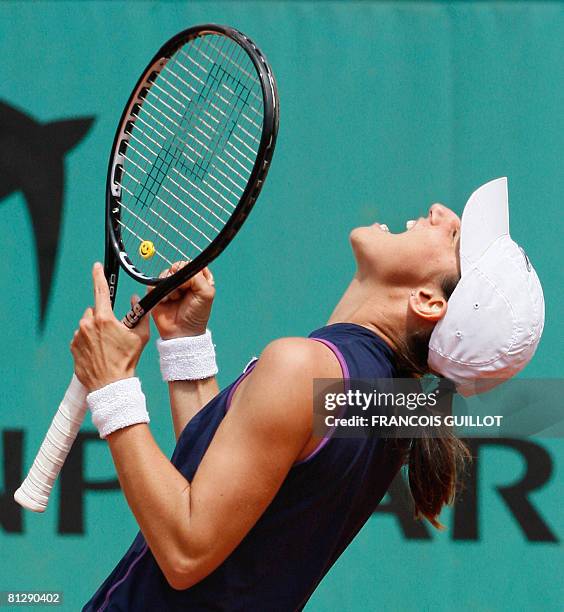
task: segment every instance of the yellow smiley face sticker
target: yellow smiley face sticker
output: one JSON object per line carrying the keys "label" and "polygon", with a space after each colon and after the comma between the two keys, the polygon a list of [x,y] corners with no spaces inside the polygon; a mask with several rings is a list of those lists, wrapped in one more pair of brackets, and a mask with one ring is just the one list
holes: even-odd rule
{"label": "yellow smiley face sticker", "polygon": [[155,254],[156,250],[152,241],[146,240],[142,241],[139,247],[139,253],[143,259],[150,259]]}

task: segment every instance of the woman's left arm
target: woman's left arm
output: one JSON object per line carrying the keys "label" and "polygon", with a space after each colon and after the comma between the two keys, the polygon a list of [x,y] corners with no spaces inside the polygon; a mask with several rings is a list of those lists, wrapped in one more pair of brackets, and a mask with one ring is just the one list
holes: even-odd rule
{"label": "woman's left arm", "polygon": [[[185,589],[200,581],[226,559],[258,520],[272,500],[299,454],[310,438],[312,430],[312,379],[317,376],[335,376],[334,364],[320,345],[300,338],[276,340],[266,348],[254,370],[242,384],[235,396],[230,409],[216,433],[191,483],[173,466],[156,445],[147,425],[135,425],[118,431],[107,437],[122,489],[149,546],[168,582],[174,589]],[[326,370],[319,372],[319,363],[326,365]]]}

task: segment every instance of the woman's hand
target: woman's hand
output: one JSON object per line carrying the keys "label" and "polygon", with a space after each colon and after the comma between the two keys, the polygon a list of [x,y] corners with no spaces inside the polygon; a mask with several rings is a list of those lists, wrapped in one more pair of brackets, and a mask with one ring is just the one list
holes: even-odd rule
{"label": "woman's hand", "polygon": [[[205,268],[161,301],[152,311],[152,315],[160,335],[163,340],[180,337],[201,335],[205,333],[210,314],[215,292],[213,277],[209,269]],[[162,273],[161,278],[175,273],[184,266],[187,262],[176,262],[170,269]]]}
{"label": "woman's hand", "polygon": [[[75,364],[75,373],[82,384],[91,392],[116,381],[134,376],[135,368],[150,334],[148,317],[144,317],[134,329],[129,329],[116,318],[112,310],[107,282],[101,264],[95,263],[93,270],[93,277],[95,301],[95,307],[86,309],[71,343],[71,350]],[[132,300],[132,305],[139,299],[135,297]]]}

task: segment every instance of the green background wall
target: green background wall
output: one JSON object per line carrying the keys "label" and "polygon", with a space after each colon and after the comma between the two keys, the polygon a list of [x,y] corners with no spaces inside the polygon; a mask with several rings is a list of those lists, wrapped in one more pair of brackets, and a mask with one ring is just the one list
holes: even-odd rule
{"label": "green background wall", "polygon": [[[25,430],[25,467],[29,466],[67,382],[72,365],[68,345],[79,316],[91,300],[90,268],[93,260],[102,258],[102,215],[107,157],[119,114],[139,71],[166,38],[192,24],[212,22],[231,24],[251,36],[267,54],[277,76],[281,98],[281,129],[273,166],[256,210],[229,253],[213,266],[218,288],[212,323],[219,356],[221,385],[227,384],[270,339],[285,335],[304,335],[323,324],[354,270],[347,238],[352,227],[381,220],[395,232],[437,200],[460,212],[469,194],[479,185],[497,176],[509,176],[513,237],[526,247],[544,285],[547,306],[545,335],[527,377],[562,377],[562,207],[564,196],[564,4],[556,2],[191,2],[0,2],[0,98],[41,122],[95,115],[95,124],[80,144],[66,155],[66,186],[60,250],[45,327],[41,333],[34,236],[23,196],[17,192],[0,201],[0,279],[5,289],[0,296],[0,381],[0,430]],[[479,540],[472,542],[453,541],[451,529],[425,541],[407,540],[394,515],[375,515],[322,583],[307,610],[558,610],[564,598],[560,544],[529,541],[495,488],[519,480],[525,469],[521,455],[510,450],[487,448],[479,465]],[[58,490],[45,516],[24,515],[22,533],[0,532],[0,589],[64,590],[66,610],[78,609],[111,570],[137,530],[120,492],[89,493],[85,501],[85,535],[57,534]],[[165,388],[160,381],[154,343],[150,344],[139,367],[152,417],[152,430],[167,453],[174,448]],[[562,441],[537,439],[554,463],[550,479],[529,498],[557,538],[562,537]],[[109,479],[114,472],[104,443],[87,445],[87,478]],[[125,279],[120,288],[118,311],[122,311],[133,288]]]}

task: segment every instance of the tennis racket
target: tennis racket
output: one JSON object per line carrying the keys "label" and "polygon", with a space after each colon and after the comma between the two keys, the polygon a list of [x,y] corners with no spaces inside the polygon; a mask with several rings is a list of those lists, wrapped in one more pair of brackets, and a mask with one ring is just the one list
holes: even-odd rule
{"label": "tennis racket", "polygon": [[[273,154],[278,129],[279,105],[275,80],[266,58],[251,40],[239,31],[219,25],[202,25],[183,31],[167,42],[156,54],[140,77],[123,111],[110,155],[106,192],[105,271],[113,307],[120,268],[140,283],[155,287],[124,316],[123,323],[131,328],[164,297],[205,267],[223,251],[236,235],[252,208],[262,188]],[[86,412],[86,390],[74,376],[25,481],[14,494],[15,500],[24,507],[37,512],[45,511],[55,481],[73,444]],[[173,275],[160,280],[159,273],[177,261],[189,262]]]}

